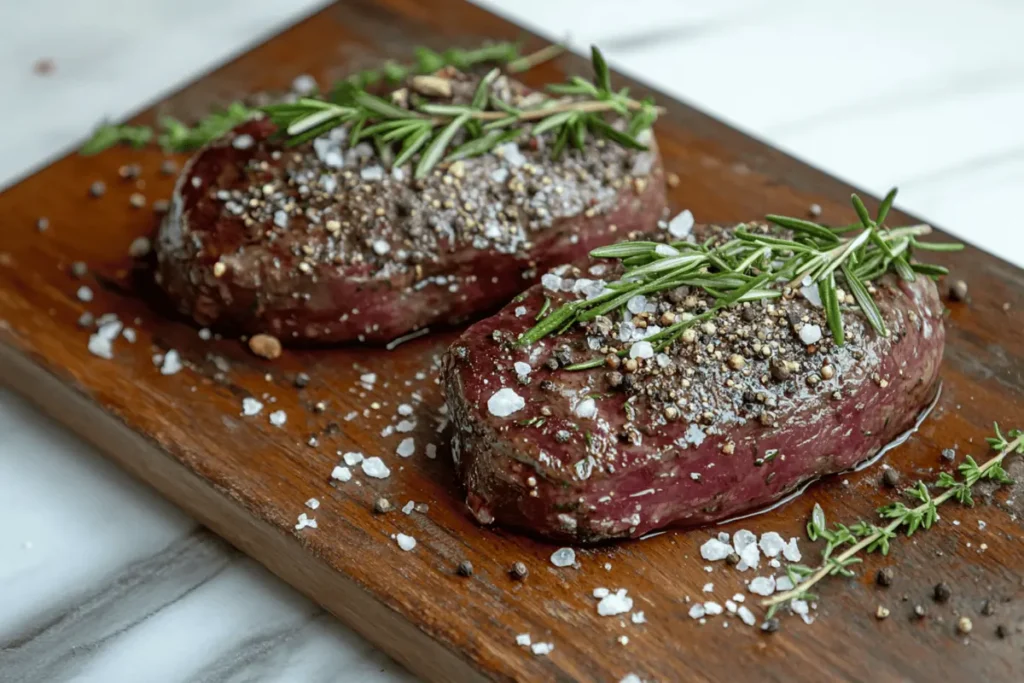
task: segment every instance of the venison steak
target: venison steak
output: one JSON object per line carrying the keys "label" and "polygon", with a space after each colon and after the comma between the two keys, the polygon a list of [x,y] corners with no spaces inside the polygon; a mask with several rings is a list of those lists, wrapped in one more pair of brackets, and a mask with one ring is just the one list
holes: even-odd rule
{"label": "venison steak", "polygon": [[[560,367],[635,344],[648,331],[687,314],[699,314],[711,305],[703,291],[675,290],[630,302],[631,313],[615,312],[524,348],[515,344],[519,334],[529,329],[549,298],[552,308],[582,296],[565,290],[589,291],[593,279],[616,280],[622,266],[594,260],[556,270],[496,314],[471,326],[449,349],[443,361],[443,382],[453,433],[453,454],[469,506],[478,521],[518,527],[560,541],[591,542],[642,535],[665,526],[693,526],[720,520],[767,505],[813,477],[845,470],[873,455],[911,425],[935,394],[944,341],[942,306],[934,283],[923,275],[908,283],[886,274],[874,283],[875,298],[890,335],[876,335],[859,309],[844,306],[845,346],[835,345],[816,297],[806,289],[787,297],[742,303],[722,310],[660,353],[645,352],[589,370],[569,371]],[[729,230],[697,226],[698,242],[713,233],[727,239]]]}
{"label": "venison steak", "polygon": [[[246,333],[271,333],[285,342],[387,341],[426,326],[454,324],[502,305],[553,266],[575,259],[661,217],[665,204],[664,172],[652,136],[647,151],[628,150],[611,141],[590,138],[582,150],[567,148],[557,160],[551,159],[550,139],[538,138],[502,144],[490,154],[438,166],[423,180],[414,179],[411,165],[391,169],[366,141],[348,145],[346,128],[337,128],[310,142],[290,149],[271,137],[276,127],[267,120],[251,120],[198,152],[188,163],[177,184],[157,242],[158,281],[179,309],[200,324]],[[492,94],[514,104],[529,94],[523,86],[502,76],[492,86]],[[471,98],[477,79],[450,73],[455,104]]]}

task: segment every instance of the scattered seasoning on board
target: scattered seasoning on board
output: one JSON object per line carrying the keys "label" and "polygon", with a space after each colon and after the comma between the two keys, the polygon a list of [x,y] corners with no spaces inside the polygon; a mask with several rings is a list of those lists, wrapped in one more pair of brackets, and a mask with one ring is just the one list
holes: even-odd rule
{"label": "scattered seasoning on board", "polygon": [[459,575],[466,577],[472,577],[474,570],[473,564],[468,560],[464,560],[459,563],[457,571]]}
{"label": "scattered seasoning on board", "polygon": [[392,509],[391,503],[386,498],[380,497],[375,500],[374,507],[374,512],[378,514],[384,514],[388,512]]}
{"label": "scattered seasoning on board", "polygon": [[949,285],[949,298],[954,301],[962,302],[967,300],[968,292],[968,286],[966,282],[962,280],[957,280]]}
{"label": "scattered seasoning on board", "polygon": [[889,488],[896,488],[900,482],[899,474],[893,468],[886,468],[882,475],[882,481],[883,485]]}
{"label": "scattered seasoning on board", "polygon": [[946,582],[940,582],[934,586],[933,593],[933,597],[936,602],[943,603],[948,602],[952,595],[951,587]]}
{"label": "scattered seasoning on board", "polygon": [[886,567],[879,569],[876,575],[876,583],[880,586],[888,587],[892,585],[894,577],[894,570],[890,567]]}
{"label": "scattered seasoning on board", "polygon": [[512,565],[510,572],[512,578],[518,580],[524,580],[530,572],[524,562],[518,561]]}
{"label": "scattered seasoning on board", "polygon": [[36,220],[36,228],[38,232],[45,232],[49,228],[50,224],[49,219],[45,217],[41,217]]}

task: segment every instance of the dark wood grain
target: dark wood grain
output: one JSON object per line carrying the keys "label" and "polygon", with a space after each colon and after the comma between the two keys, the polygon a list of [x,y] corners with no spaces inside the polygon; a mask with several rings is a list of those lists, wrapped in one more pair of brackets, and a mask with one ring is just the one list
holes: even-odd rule
{"label": "dark wood grain", "polygon": [[[700,599],[702,584],[712,580],[718,601],[743,590],[742,576],[721,566],[707,575],[697,549],[709,532],[673,532],[647,540],[579,551],[580,569],[554,569],[548,561],[553,546],[473,524],[465,512],[437,426],[441,398],[430,367],[454,334],[441,332],[388,351],[355,347],[288,352],[275,362],[257,360],[236,340],[201,341],[190,323],[168,315],[126,253],[131,240],[155,227],[152,212],[128,207],[133,185],[116,179],[119,164],[141,160],[147,197],[168,197],[173,179],[159,175],[160,153],[114,150],[93,158],[69,155],[0,195],[0,372],[3,378],[207,525],[330,610],[414,671],[431,680],[617,681],[631,671],[651,680],[1021,680],[1024,676],[1024,634],[997,640],[995,626],[1022,623],[1022,528],[1006,513],[1008,491],[972,511],[944,510],[940,528],[897,543],[889,558],[870,557],[856,580],[831,579],[822,586],[820,607],[810,627],[791,617],[782,632],[767,637],[731,618],[727,629],[719,617],[702,627],[687,617],[686,598]],[[218,103],[261,89],[284,87],[300,72],[328,79],[382,57],[406,57],[416,43],[442,47],[519,37],[521,30],[460,0],[360,0],[330,7],[138,116],[147,123],[162,111],[189,118]],[[971,304],[951,304],[942,398],[919,433],[888,458],[907,477],[932,476],[942,464],[939,451],[953,445],[980,457],[992,420],[1024,427],[1024,273],[974,249],[938,259],[971,284]],[[823,206],[825,221],[849,221],[849,187],[683,105],[658,97],[669,108],[657,131],[668,169],[682,178],[671,199],[704,221],[746,220],[770,212],[800,215],[813,202]],[[809,508],[819,501],[834,520],[855,520],[887,499],[872,470],[819,482],[801,499],[764,517],[726,526],[800,536]],[[119,340],[112,362],[91,356],[75,322],[83,310],[116,313],[139,331],[135,345]],[[383,456],[393,470],[391,479],[328,484],[338,449]],[[420,393],[416,456],[403,461],[394,455],[399,438],[379,433],[414,390]],[[597,616],[591,591],[598,586],[627,588],[649,620],[644,626]],[[409,500],[428,503],[429,513],[373,515],[373,500],[381,494],[400,505]],[[162,377],[152,363],[153,352],[178,349],[189,366],[177,375]],[[534,82],[586,69],[585,61],[569,55],[530,74]],[[295,520],[309,497],[321,499],[317,530],[293,531]],[[241,397],[268,393],[277,399],[257,418],[240,417]],[[515,644],[516,633],[556,644],[550,657],[536,657]],[[932,604],[929,589],[941,579],[955,586],[950,604]],[[870,579],[883,564],[897,568],[893,587],[877,589]],[[967,645],[955,631],[956,617],[966,613],[976,625]],[[398,531],[414,535],[420,545],[404,554],[390,537]],[[528,580],[513,583],[506,570],[517,559],[530,565]],[[75,260],[88,262],[93,272],[80,284],[67,273]],[[269,426],[266,415],[278,407],[289,414],[285,428]],[[83,282],[96,290],[96,300],[84,305],[73,294]],[[370,370],[380,378],[371,392],[358,389],[358,376]],[[90,199],[86,188],[98,178],[109,184],[105,197]],[[471,559],[477,571],[469,580],[454,573],[459,560]],[[314,377],[308,389],[294,389],[291,378],[301,369]],[[210,353],[227,360],[232,367],[220,383]],[[368,419],[345,421],[343,415],[381,403]],[[914,603],[926,604],[931,616],[919,622],[909,619]],[[997,600],[997,615],[980,617],[979,608],[989,598]],[[427,442],[440,445],[436,461],[422,456]],[[873,616],[879,603],[893,611],[885,622]],[[35,231],[36,217],[51,219],[47,233]],[[322,415],[311,410],[322,399],[329,407]]]}

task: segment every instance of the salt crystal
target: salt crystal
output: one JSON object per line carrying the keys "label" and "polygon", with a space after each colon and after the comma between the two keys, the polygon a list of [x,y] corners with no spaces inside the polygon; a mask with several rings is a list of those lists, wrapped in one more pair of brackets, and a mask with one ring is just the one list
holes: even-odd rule
{"label": "salt crystal", "polygon": [[94,355],[109,360],[113,358],[112,342],[117,338],[122,329],[122,323],[116,320],[105,323],[99,323],[98,331],[90,336],[88,344],[88,350]]}
{"label": "salt crystal", "polygon": [[609,595],[610,593],[609,589],[602,587],[598,587],[593,590],[593,597],[601,599]]}
{"label": "salt crystal", "polygon": [[263,408],[263,403],[262,403],[256,399],[249,397],[244,397],[242,403],[243,416],[253,416],[259,414]]}
{"label": "salt crystal", "polygon": [[782,537],[777,532],[772,531],[762,534],[759,543],[759,547],[766,557],[773,558],[777,556],[784,548],[786,543]]}
{"label": "salt crystal", "polygon": [[737,605],[734,601],[730,600],[725,600],[725,606],[726,610],[731,614],[735,614],[737,611]]}
{"label": "salt crystal", "polygon": [[798,540],[796,537],[792,537],[782,551],[784,557],[787,561],[794,562],[798,562],[803,558],[798,547]]}
{"label": "salt crystal", "polygon": [[764,596],[769,596],[775,591],[776,585],[775,576],[769,576],[767,577],[755,577],[749,584],[748,589],[753,593]]}
{"label": "salt crystal", "polygon": [[84,302],[88,302],[92,301],[93,297],[93,292],[88,286],[82,285],[77,291],[77,297],[80,301]]}
{"label": "salt crystal", "polygon": [[132,328],[125,328],[122,333],[122,337],[130,343],[135,343],[137,339],[136,331]]}
{"label": "salt crystal", "polygon": [[269,420],[271,424],[278,427],[282,426],[286,423],[287,419],[286,413],[282,409],[277,411],[273,412],[269,415]]}
{"label": "salt crystal", "polygon": [[985,521],[979,519],[978,521],[977,519],[979,531],[980,530],[984,530],[985,529],[987,525]]}
{"label": "salt crystal", "polygon": [[426,457],[429,459],[435,459],[437,451],[437,446],[432,443],[426,445],[425,452],[426,450]]}
{"label": "salt crystal", "polygon": [[560,548],[553,553],[550,558],[552,564],[557,567],[565,567],[572,566],[576,561],[575,551],[571,548],[565,547],[567,548]]}
{"label": "salt crystal", "polygon": [[753,544],[747,546],[739,553],[740,561],[736,566],[737,570],[742,571],[752,568],[757,568],[759,564],[760,554],[757,546]]}
{"label": "salt crystal", "polygon": [[331,478],[337,480],[344,482],[351,480],[352,475],[350,469],[344,466],[335,466],[331,473]]}
{"label": "salt crystal", "polygon": [[688,613],[689,617],[693,619],[699,619],[705,616],[705,610],[704,605],[700,603],[695,603],[697,604],[692,605]]}
{"label": "salt crystal", "polygon": [[799,332],[799,337],[803,343],[808,345],[816,343],[822,339],[822,331],[819,325],[813,324],[807,324],[802,327]]}
{"label": "salt crystal", "polygon": [[702,591],[708,593],[713,592],[714,588],[714,587],[713,583],[707,583],[703,585]]}
{"label": "salt crystal", "polygon": [[644,341],[637,341],[630,348],[629,354],[630,358],[639,358],[644,359],[651,358],[654,354],[653,346],[650,342]]}
{"label": "salt crystal", "polygon": [[508,142],[497,146],[494,150],[495,154],[509,163],[512,167],[518,167],[524,165],[528,159],[520,152],[518,145],[514,142]]}
{"label": "salt crystal", "polygon": [[390,474],[390,470],[379,457],[374,456],[363,460],[361,466],[364,473],[369,477],[381,479],[387,478]]}
{"label": "salt crystal", "polygon": [[576,416],[585,419],[592,418],[597,415],[598,409],[597,411],[596,401],[592,398],[586,398],[577,405],[574,412],[575,412]]}
{"label": "salt crystal", "polygon": [[294,528],[297,530],[301,530],[307,527],[312,528],[317,528],[317,524],[316,519],[308,517],[306,513],[300,513],[297,519],[297,522]]}
{"label": "salt crystal", "polygon": [[407,437],[401,441],[396,451],[397,455],[404,458],[410,457],[415,451],[415,440],[411,437]]}
{"label": "salt crystal", "polygon": [[406,505],[402,508],[402,512],[407,515],[410,515],[413,511],[415,507],[415,502],[411,500],[406,503]]}
{"label": "salt crystal", "polygon": [[809,612],[809,607],[807,601],[795,599],[790,602],[790,608],[795,614],[802,615],[807,615]]}
{"label": "salt crystal", "polygon": [[287,212],[283,210],[276,210],[273,215],[273,221],[276,226],[282,229],[287,228],[289,220]]}
{"label": "salt crystal", "polygon": [[757,535],[747,529],[741,529],[735,533],[732,540],[734,549],[738,553],[742,551],[748,545],[757,543]]}
{"label": "salt crystal", "polygon": [[641,624],[646,623],[645,615],[643,611],[638,611],[631,614],[631,619],[632,623],[637,624]]}
{"label": "salt crystal", "polygon": [[618,683],[645,683],[638,675],[633,673],[629,673],[623,678]]}
{"label": "salt crystal", "polygon": [[541,283],[544,288],[553,291],[560,291],[562,286],[562,278],[552,273],[545,273],[541,279]]}
{"label": "salt crystal", "polygon": [[519,306],[515,308],[514,312],[517,317],[523,317],[527,312],[527,308],[524,306]]}
{"label": "salt crystal", "polygon": [[788,576],[781,576],[776,578],[776,591],[782,592],[792,590],[794,586],[791,580]]}
{"label": "salt crystal", "polygon": [[531,649],[533,654],[542,656],[548,654],[553,651],[554,647],[552,643],[539,642],[532,644]]}
{"label": "salt crystal", "polygon": [[206,341],[210,340],[212,337],[212,332],[207,328],[202,328],[198,331],[198,335],[201,340]]}
{"label": "salt crystal", "polygon": [[775,568],[779,568],[781,567],[781,563],[778,559],[772,558],[768,563],[770,567]]}
{"label": "salt crystal", "polygon": [[689,235],[694,225],[694,218],[692,214],[689,210],[685,210],[669,221],[668,232],[677,239],[683,239]]}
{"label": "salt crystal", "polygon": [[365,373],[360,376],[360,382],[367,384],[372,385],[376,382],[377,376],[375,373]]}
{"label": "salt crystal", "polygon": [[644,295],[635,295],[628,300],[626,304],[627,310],[636,315],[644,312],[646,306],[647,300]]}
{"label": "salt crystal", "polygon": [[733,548],[729,545],[718,539],[712,538],[707,541],[701,546],[700,550],[702,558],[708,561],[716,561],[724,559],[733,552]]}
{"label": "salt crystal", "polygon": [[351,466],[357,465],[364,460],[364,454],[357,452],[347,452],[342,456],[346,465]]}
{"label": "salt crystal", "polygon": [[532,367],[528,363],[520,361],[514,362],[514,368],[517,375],[522,376],[527,376],[532,372]]}
{"label": "salt crystal", "polygon": [[737,612],[738,615],[745,625],[754,626],[756,622],[756,618],[749,608],[745,606],[740,606]]}
{"label": "salt crystal", "polygon": [[597,611],[600,616],[612,616],[628,612],[632,610],[633,604],[632,598],[627,597],[627,593],[626,589],[620,589],[615,593],[611,593],[600,600],[597,606]]}
{"label": "salt crystal", "polygon": [[378,181],[383,179],[384,175],[384,169],[380,166],[375,165],[361,169],[360,174],[362,180],[371,181]]}
{"label": "salt crystal", "polygon": [[308,95],[316,91],[318,86],[315,78],[307,74],[302,74],[293,79],[291,86],[292,91],[299,95]]}
{"label": "salt crystal", "polygon": [[315,498],[311,498],[306,501],[305,505],[313,510],[317,509],[320,505],[319,500]]}
{"label": "salt crystal", "polygon": [[405,420],[401,420],[395,427],[395,431],[402,433],[406,433],[410,432],[414,429],[416,424],[415,421]]}
{"label": "salt crystal", "polygon": [[398,533],[396,537],[396,541],[399,547],[404,551],[410,551],[414,549],[417,543],[415,538],[401,533]]}
{"label": "salt crystal", "polygon": [[376,254],[382,256],[387,254],[390,252],[391,248],[390,244],[384,240],[374,240],[372,247]]}
{"label": "salt crystal", "polygon": [[719,615],[723,613],[723,609],[721,605],[716,602],[709,601],[704,603],[705,615]]}
{"label": "salt crystal", "polygon": [[173,375],[180,371],[183,367],[178,352],[173,349],[166,351],[160,370],[162,375]]}
{"label": "salt crystal", "polygon": [[397,413],[402,416],[409,416],[413,414],[413,409],[411,405],[403,403],[399,405],[397,409]]}
{"label": "salt crystal", "polygon": [[816,284],[812,284],[809,276],[803,280],[803,285],[800,290],[801,294],[815,307],[819,308],[823,308],[823,303],[820,297],[820,292],[818,287]]}
{"label": "salt crystal", "polygon": [[732,600],[738,603],[741,603],[745,601],[745,596],[742,594],[738,593],[733,596],[732,595]]}
{"label": "salt crystal", "polygon": [[507,417],[522,409],[525,405],[525,399],[517,394],[513,389],[507,387],[501,389],[491,396],[488,401],[488,409],[491,414],[497,417]]}
{"label": "salt crystal", "polygon": [[517,645],[524,646],[529,646],[531,643],[531,636],[527,633],[522,634],[518,634],[516,637],[516,641]]}
{"label": "salt crystal", "polygon": [[235,137],[232,142],[232,146],[237,149],[242,150],[250,148],[254,144],[254,140],[252,136],[247,134],[243,134]]}

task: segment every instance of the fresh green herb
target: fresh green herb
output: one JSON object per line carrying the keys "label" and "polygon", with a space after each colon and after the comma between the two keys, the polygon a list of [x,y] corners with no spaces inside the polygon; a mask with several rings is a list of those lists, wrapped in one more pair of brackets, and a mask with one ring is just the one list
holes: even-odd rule
{"label": "fresh green herb", "polygon": [[249,119],[253,114],[253,110],[240,102],[234,102],[222,111],[214,111],[191,128],[173,117],[165,116],[158,121],[162,132],[157,136],[157,142],[165,152],[177,152],[194,150],[222,136],[235,127]]}
{"label": "fresh green herb", "polygon": [[[415,177],[424,178],[442,160],[451,161],[488,152],[500,144],[526,136],[548,135],[553,139],[552,154],[556,158],[568,143],[582,149],[588,136],[607,139],[632,149],[647,149],[637,136],[654,122],[659,110],[651,101],[637,101],[629,97],[627,91],[612,91],[607,66],[597,47],[592,49],[595,82],[576,77],[566,83],[549,86],[549,91],[568,99],[548,99],[527,108],[517,109],[489,95],[489,85],[499,73],[496,69],[482,79],[471,105],[414,103],[410,109],[402,109],[353,85],[330,100],[303,98],[291,103],[269,105],[261,108],[287,137],[287,145],[301,144],[335,127],[349,126],[349,141],[371,139],[380,146],[401,148],[394,164],[401,165],[423,150],[415,169]],[[607,113],[627,118],[627,132],[619,131],[604,119]],[[468,139],[453,151],[448,150],[459,131],[465,131]]]}
{"label": "fresh green herb", "polygon": [[140,148],[146,145],[152,139],[153,133],[152,129],[146,126],[116,125],[104,123],[95,130],[92,136],[80,149],[80,153],[87,156],[96,154],[120,143],[128,144],[136,148]]}
{"label": "fresh green herb", "polygon": [[[933,486],[944,491],[935,496],[921,480],[903,493],[918,504],[911,508],[900,500],[877,509],[881,520],[876,524],[860,521],[850,526],[835,524],[831,529],[827,526],[824,511],[816,503],[807,526],[808,537],[813,541],[823,539],[827,542],[820,565],[815,569],[800,565],[789,565],[787,573],[793,581],[794,588],[763,601],[762,605],[769,607],[769,617],[781,605],[795,599],[810,599],[807,590],[829,575],[854,576],[850,566],[862,561],[858,555],[861,551],[888,554],[891,540],[897,537],[901,530],[909,537],[919,529],[928,529],[938,520],[937,508],[951,498],[966,506],[972,506],[971,489],[979,481],[990,480],[1000,484],[1012,483],[1002,465],[1005,458],[1012,453],[1024,454],[1024,430],[1013,430],[1004,435],[995,424],[996,436],[986,439],[996,454],[980,466],[970,455],[957,467],[961,480],[948,473],[941,473]],[[834,557],[835,550],[848,545],[847,549]]]}
{"label": "fresh green herb", "polygon": [[[519,343],[527,346],[575,322],[586,322],[617,309],[636,295],[667,291],[684,285],[699,288],[710,295],[714,303],[706,313],[678,321],[647,338],[659,352],[679,338],[685,330],[714,316],[722,309],[741,302],[780,297],[786,287],[817,286],[834,341],[841,346],[845,341],[842,301],[838,297],[838,277],[842,279],[865,318],[879,335],[889,335],[867,282],[893,270],[906,280],[915,277],[914,270],[937,276],[945,269],[909,261],[914,246],[921,244],[916,239],[932,231],[926,224],[892,228],[882,225],[897,192],[893,188],[873,220],[857,194],[851,198],[860,220],[859,233],[845,239],[846,227],[834,229],[801,219],[774,215],[766,216],[769,222],[794,233],[790,240],[737,227],[733,238],[717,246],[680,241],[664,246],[650,241],[625,242],[593,250],[591,257],[620,260],[625,268],[624,276],[593,298],[565,303],[519,337]],[[572,365],[567,369],[585,369],[600,366],[604,359],[597,358]]]}

